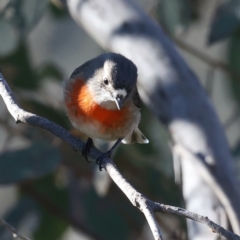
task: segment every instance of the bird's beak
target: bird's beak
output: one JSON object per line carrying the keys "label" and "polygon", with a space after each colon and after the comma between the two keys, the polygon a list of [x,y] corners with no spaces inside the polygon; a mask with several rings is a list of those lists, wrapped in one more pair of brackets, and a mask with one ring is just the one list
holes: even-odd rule
{"label": "bird's beak", "polygon": [[121,95],[116,95],[118,96],[114,97],[114,99],[118,109],[119,110],[122,108],[123,104],[123,96]]}

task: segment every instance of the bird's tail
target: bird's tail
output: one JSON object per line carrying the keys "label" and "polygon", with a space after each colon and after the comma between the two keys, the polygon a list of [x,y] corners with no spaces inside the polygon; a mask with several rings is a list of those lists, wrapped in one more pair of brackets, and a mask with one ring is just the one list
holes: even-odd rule
{"label": "bird's tail", "polygon": [[145,144],[149,143],[149,141],[139,129],[138,128],[134,130],[132,134],[127,135],[122,141],[122,143],[126,144],[130,144],[136,142],[141,144]]}

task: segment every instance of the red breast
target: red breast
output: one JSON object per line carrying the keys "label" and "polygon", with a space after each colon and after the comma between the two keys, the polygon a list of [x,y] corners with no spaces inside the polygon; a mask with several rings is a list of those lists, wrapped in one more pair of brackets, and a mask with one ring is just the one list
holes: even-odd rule
{"label": "red breast", "polygon": [[126,106],[119,110],[109,110],[98,105],[94,100],[94,96],[89,90],[88,86],[81,79],[77,79],[73,84],[71,88],[70,92],[68,92],[68,97],[69,101],[67,103],[67,107],[70,113],[76,117],[82,117],[86,123],[93,121],[98,121],[103,129],[108,128],[115,128],[122,127],[126,122],[128,115],[129,108]]}

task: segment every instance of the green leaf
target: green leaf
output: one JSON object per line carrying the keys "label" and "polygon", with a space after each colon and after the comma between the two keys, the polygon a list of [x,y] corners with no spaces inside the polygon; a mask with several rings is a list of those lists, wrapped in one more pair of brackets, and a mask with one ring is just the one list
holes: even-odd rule
{"label": "green leaf", "polygon": [[37,178],[42,176],[52,171],[56,168],[59,163],[61,159],[58,149],[53,147],[48,144],[50,143],[37,142],[39,143],[35,143],[29,147],[24,149],[13,151],[4,152],[4,153],[0,155],[0,184],[10,184],[15,183],[29,179]]}
{"label": "green leaf", "polygon": [[232,155],[236,158],[240,156],[240,142],[239,140],[237,144],[232,151]]}
{"label": "green leaf", "polygon": [[[46,210],[44,207],[40,207],[41,211],[41,219],[40,226],[34,234],[34,240],[59,240],[63,233],[65,231],[69,224],[67,221],[62,220],[62,219]],[[67,198],[68,189],[62,186],[59,187],[56,181],[56,177],[54,174],[50,174],[34,182],[34,188],[38,191],[45,196],[58,207],[62,209],[62,211],[67,212],[69,206],[68,203],[68,196]]]}
{"label": "green leaf", "polygon": [[24,103],[25,107],[26,105],[28,110],[48,119],[64,127],[69,127],[70,122],[67,117],[64,111],[57,110],[52,107],[45,104],[43,104],[34,100],[29,100],[31,101],[25,101]]}
{"label": "green leaf", "polygon": [[192,10],[191,5],[189,0],[161,0],[158,7],[158,12],[157,16],[163,26],[170,34],[174,35],[176,31],[180,28],[187,27],[190,22]]}
{"label": "green leaf", "polygon": [[63,74],[61,70],[55,65],[52,63],[48,63],[43,65],[39,71],[39,76],[42,80],[43,79],[47,77],[54,78],[54,79],[62,81],[63,79]]}
{"label": "green leaf", "polygon": [[229,67],[230,65],[232,69],[234,73],[235,74],[230,74],[230,82],[232,91],[239,102],[240,100],[240,73],[239,69],[240,63],[240,27],[233,35],[231,38],[229,46],[228,56],[229,62]]}
{"label": "green leaf", "polygon": [[226,2],[220,3],[216,9],[216,10],[211,26],[210,32],[208,38],[208,44],[212,44],[222,40],[232,35],[237,29],[240,25],[240,1],[238,0],[227,0]]}
{"label": "green leaf", "polygon": [[42,210],[42,217],[39,229],[35,232],[34,236],[34,240],[59,240],[62,235],[66,229],[67,229],[68,225],[65,221],[63,221],[57,217],[50,213],[45,210]]}
{"label": "green leaf", "polygon": [[7,19],[19,32],[22,36],[23,36],[29,32],[39,21],[45,12],[47,8],[49,0],[40,0],[42,1],[36,0],[9,0],[8,4],[1,10],[0,15],[3,18]]}
{"label": "green leaf", "polygon": [[[84,211],[83,216],[85,216],[85,221],[88,226],[95,232],[100,235],[103,239],[108,240],[116,240],[129,239],[134,226],[139,229],[143,227],[145,220],[143,216],[132,207],[127,198],[120,192],[114,194],[111,199],[107,198],[100,198],[96,193],[94,189],[90,189],[84,193],[83,200]],[[126,223],[129,221],[131,224]]]}
{"label": "green leaf", "polygon": [[0,56],[4,56],[9,54],[13,52],[17,47],[19,43],[19,36],[17,32],[12,25],[7,22],[8,21],[2,20],[0,18],[0,34],[1,38],[0,51]]}
{"label": "green leaf", "polygon": [[59,186],[57,181],[56,180],[56,172],[49,174],[46,176],[42,178],[35,181],[34,184],[34,188],[38,190],[40,192],[48,197],[51,201],[55,202],[57,206],[61,208],[65,211],[69,210],[68,209],[68,200],[67,196],[68,190],[65,186]]}
{"label": "green leaf", "polygon": [[62,4],[64,4],[62,0],[61,2],[59,1],[54,1],[56,2],[51,1],[50,8],[51,14],[57,19],[61,19],[70,17],[69,16],[69,14],[67,8]]}
{"label": "green leaf", "polygon": [[6,78],[10,84],[12,84],[17,87],[29,90],[30,89],[37,89],[39,85],[39,80],[40,80],[35,70],[32,65],[31,59],[29,55],[29,50],[27,44],[22,41],[18,46],[18,47],[15,52],[4,58],[0,58],[0,64]]}

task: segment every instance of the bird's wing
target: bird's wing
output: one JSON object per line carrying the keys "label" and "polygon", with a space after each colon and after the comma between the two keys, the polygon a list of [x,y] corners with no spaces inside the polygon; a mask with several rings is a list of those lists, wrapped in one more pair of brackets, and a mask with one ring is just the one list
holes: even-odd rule
{"label": "bird's wing", "polygon": [[136,107],[140,109],[141,107],[141,101],[137,88],[136,88],[134,93],[133,96],[133,102]]}
{"label": "bird's wing", "polygon": [[90,60],[86,62],[82,65],[76,68],[73,72],[70,77],[70,79],[74,79],[81,74],[85,73],[86,75],[86,70],[90,71],[89,70],[89,68],[86,68],[91,64],[92,60]]}
{"label": "bird's wing", "polygon": [[149,141],[145,136],[139,129],[140,128],[136,128],[133,132],[125,137],[122,141],[123,144],[131,144],[135,142],[142,144],[148,144],[149,142]]}

